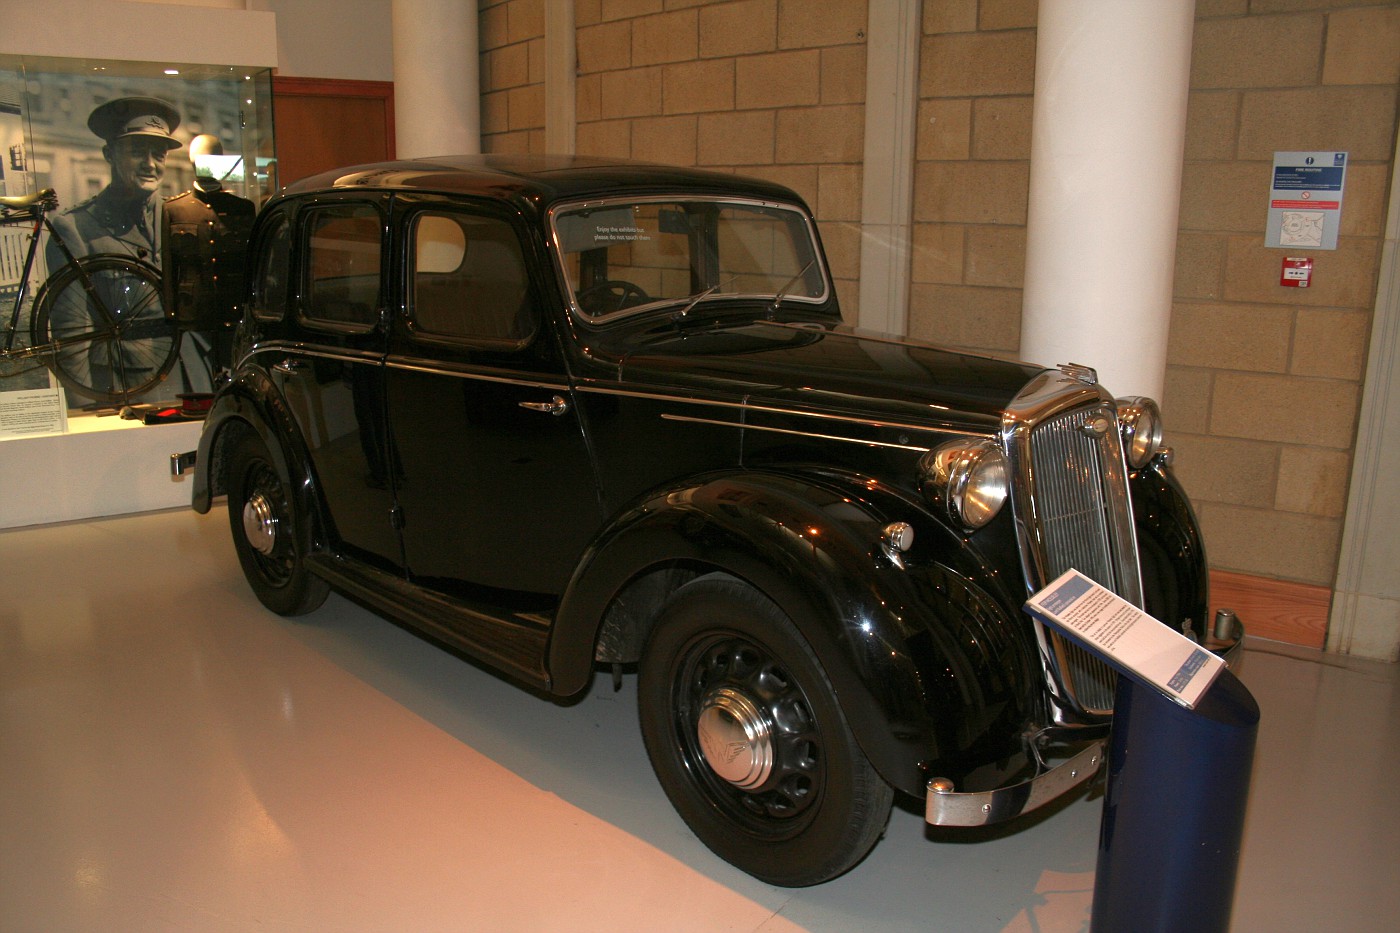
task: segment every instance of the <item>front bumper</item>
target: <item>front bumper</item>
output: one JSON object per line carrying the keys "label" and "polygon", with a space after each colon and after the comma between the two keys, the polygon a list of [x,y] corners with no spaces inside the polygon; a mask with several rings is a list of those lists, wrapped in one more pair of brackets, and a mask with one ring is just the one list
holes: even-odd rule
{"label": "front bumper", "polygon": [[[1106,748],[1104,741],[1095,741],[1064,762],[1024,782],[983,792],[957,792],[952,782],[941,777],[928,781],[925,807],[925,821],[931,825],[976,827],[1003,822],[1034,810],[1089,780],[1101,769]],[[1206,647],[1224,659],[1230,668],[1237,668],[1242,659],[1244,627],[1234,613],[1227,610],[1217,617]]]}
{"label": "front bumper", "polygon": [[951,781],[939,778],[929,781],[924,820],[929,824],[944,826],[981,826],[1004,822],[1036,809],[1087,781],[1098,772],[1104,759],[1104,741],[1095,741],[1065,762],[1027,781],[984,792],[956,792]]}

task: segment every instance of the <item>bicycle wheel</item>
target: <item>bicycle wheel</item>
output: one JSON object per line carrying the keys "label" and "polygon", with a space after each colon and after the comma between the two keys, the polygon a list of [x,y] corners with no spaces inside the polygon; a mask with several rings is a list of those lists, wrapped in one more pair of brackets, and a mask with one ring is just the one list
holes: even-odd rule
{"label": "bicycle wheel", "polygon": [[118,255],[84,257],[60,270],[48,279],[34,309],[32,332],[33,346],[51,348],[45,359],[66,389],[100,402],[123,403],[151,389],[166,377],[178,356],[180,333],[166,317],[161,300],[161,283],[156,269]]}

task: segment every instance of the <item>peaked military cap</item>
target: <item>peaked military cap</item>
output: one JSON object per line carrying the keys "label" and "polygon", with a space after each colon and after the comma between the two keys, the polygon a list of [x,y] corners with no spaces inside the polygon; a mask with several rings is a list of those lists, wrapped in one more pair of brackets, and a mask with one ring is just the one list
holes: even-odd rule
{"label": "peaked military cap", "polygon": [[168,149],[180,148],[183,144],[170,135],[180,122],[179,112],[170,103],[154,97],[124,97],[109,101],[96,107],[88,118],[88,127],[94,134],[110,143],[117,139],[133,136],[143,136],[162,140]]}

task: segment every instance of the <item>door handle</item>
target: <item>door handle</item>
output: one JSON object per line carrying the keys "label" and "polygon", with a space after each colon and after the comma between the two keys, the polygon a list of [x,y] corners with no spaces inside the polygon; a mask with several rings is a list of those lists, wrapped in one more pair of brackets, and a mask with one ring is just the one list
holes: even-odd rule
{"label": "door handle", "polygon": [[569,409],[568,403],[561,395],[555,395],[549,402],[519,402],[520,407],[529,410],[559,416],[564,415]]}

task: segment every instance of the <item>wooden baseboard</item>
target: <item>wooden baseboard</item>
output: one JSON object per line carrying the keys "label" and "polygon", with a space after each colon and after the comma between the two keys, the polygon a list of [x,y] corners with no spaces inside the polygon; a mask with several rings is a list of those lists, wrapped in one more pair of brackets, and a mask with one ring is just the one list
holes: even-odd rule
{"label": "wooden baseboard", "polygon": [[1327,587],[1283,581],[1232,572],[1212,570],[1210,574],[1211,614],[1221,607],[1233,609],[1243,622],[1248,635],[1319,649],[1325,648],[1327,625],[1333,591]]}

